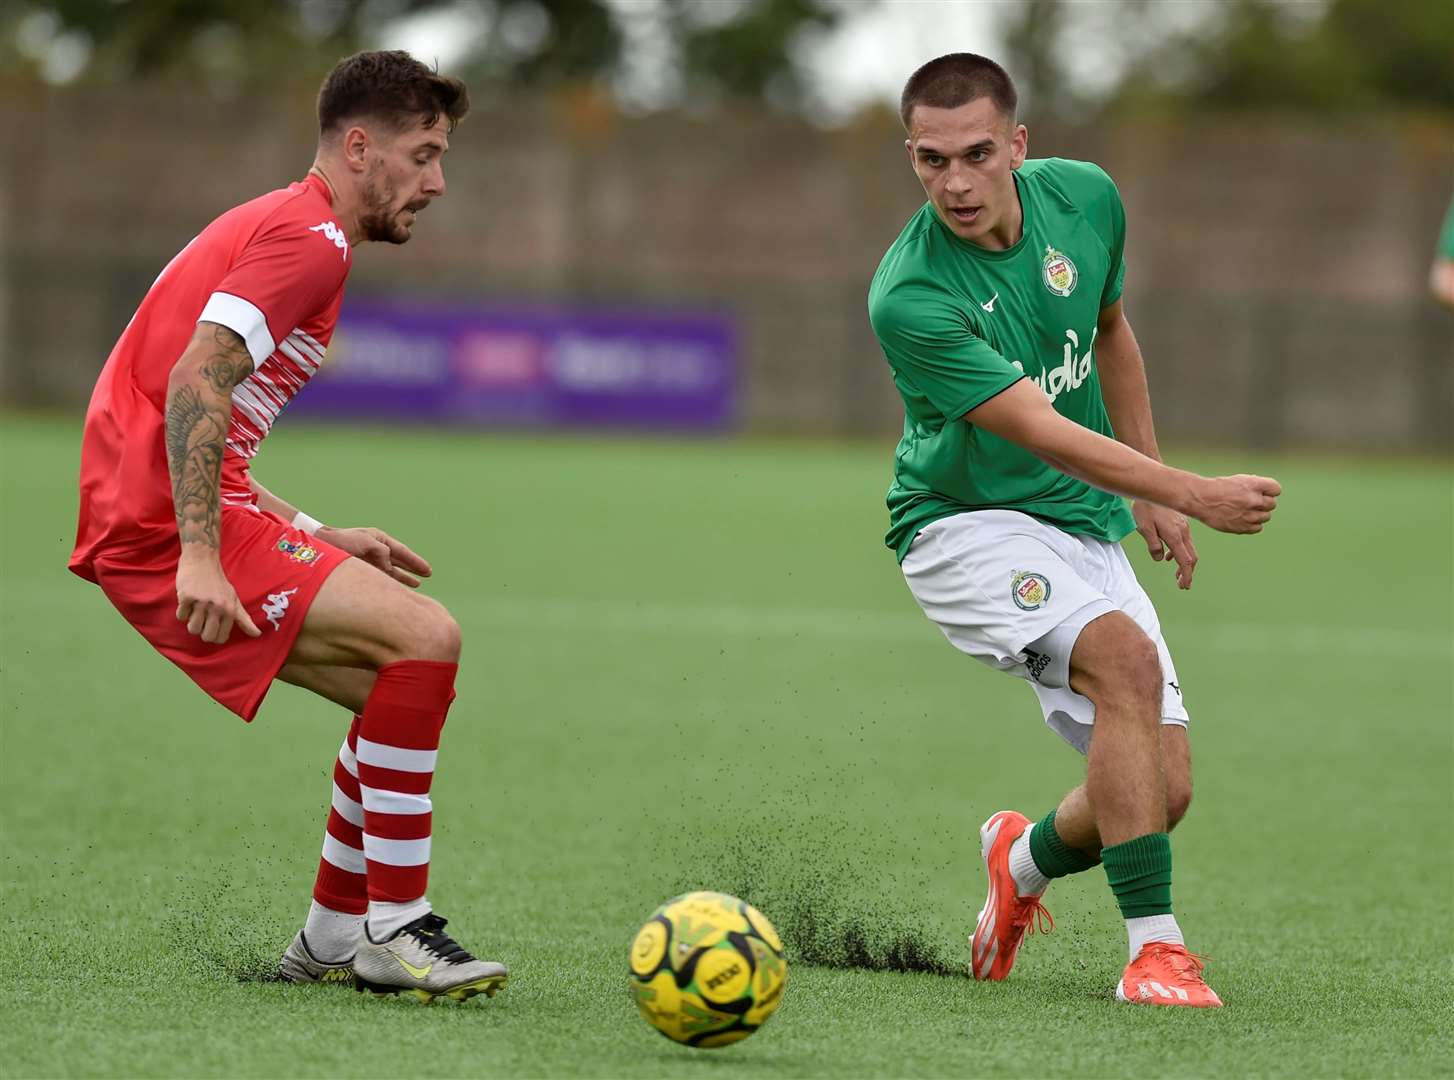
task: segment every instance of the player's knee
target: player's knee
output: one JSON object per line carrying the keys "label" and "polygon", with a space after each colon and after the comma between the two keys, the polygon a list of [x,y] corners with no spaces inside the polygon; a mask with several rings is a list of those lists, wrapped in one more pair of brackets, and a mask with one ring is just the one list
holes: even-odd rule
{"label": "player's knee", "polygon": [[1168,776],[1167,783],[1167,816],[1168,830],[1174,828],[1185,816],[1192,800],[1192,786],[1189,778],[1174,780]]}
{"label": "player's knee", "polygon": [[1149,637],[1139,632],[1127,642],[1123,663],[1126,686],[1140,699],[1148,698],[1157,702],[1157,711],[1159,719],[1161,696],[1161,668],[1158,650]]}
{"label": "player's knee", "polygon": [[417,659],[457,662],[461,654],[462,640],[461,630],[458,623],[444,607],[430,600],[431,609],[416,630],[412,644]]}
{"label": "player's knee", "polygon": [[457,622],[443,606],[430,598],[417,594],[410,594],[404,604],[396,609],[378,658],[379,665],[406,660],[457,662],[461,651],[461,632]]}
{"label": "player's knee", "polygon": [[[1074,670],[1072,686],[1101,707],[1113,708],[1119,713],[1125,705],[1143,705],[1153,701],[1157,703],[1156,716],[1160,718],[1161,670],[1159,654],[1155,645],[1148,636],[1128,620],[1126,625],[1118,626],[1100,642],[1094,660],[1077,679]],[[1127,715],[1142,715],[1146,710],[1133,708]]]}

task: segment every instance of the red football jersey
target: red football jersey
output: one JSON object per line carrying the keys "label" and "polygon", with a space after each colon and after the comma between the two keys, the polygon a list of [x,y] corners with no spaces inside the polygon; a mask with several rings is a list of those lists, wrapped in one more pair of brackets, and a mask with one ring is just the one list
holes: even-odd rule
{"label": "red football jersey", "polygon": [[335,326],[352,257],[348,240],[333,213],[327,184],[310,174],[306,179],[243,204],[220,216],[173,258],[154,283],[112,351],[100,375],[87,412],[82,447],[78,535],[69,568],[93,582],[96,558],[147,560],[150,550],[164,550],[174,560],[177,533],[165,441],[164,414],[169,375],[201,321],[220,323],[244,339],[255,369],[233,392],[231,418],[221,472],[221,501],[231,505],[256,505],[248,480],[248,463],[284,406],[320,366]]}

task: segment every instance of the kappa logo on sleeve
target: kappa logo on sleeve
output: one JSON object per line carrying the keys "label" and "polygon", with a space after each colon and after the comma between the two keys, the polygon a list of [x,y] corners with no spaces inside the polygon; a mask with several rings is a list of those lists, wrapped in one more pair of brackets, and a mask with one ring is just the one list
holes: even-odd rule
{"label": "kappa logo on sleeve", "polygon": [[320,232],[342,252],[342,257],[346,261],[349,255],[349,245],[346,237],[334,221],[324,221],[312,227],[307,231]]}

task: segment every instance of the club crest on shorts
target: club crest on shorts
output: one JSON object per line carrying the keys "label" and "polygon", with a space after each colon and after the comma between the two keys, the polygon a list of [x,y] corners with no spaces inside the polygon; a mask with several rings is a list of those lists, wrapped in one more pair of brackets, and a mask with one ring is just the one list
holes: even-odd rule
{"label": "club crest on shorts", "polygon": [[1050,292],[1061,297],[1068,297],[1075,289],[1078,279],[1077,268],[1068,256],[1048,245],[1042,264],[1043,279]]}
{"label": "club crest on shorts", "polygon": [[321,556],[321,551],[305,542],[292,542],[286,535],[279,538],[276,549],[292,560],[307,565],[314,563]]}
{"label": "club crest on shorts", "polygon": [[1013,575],[1011,583],[1012,597],[1016,606],[1023,610],[1032,611],[1041,608],[1048,602],[1051,592],[1051,587],[1047,578],[1039,573],[1026,571],[1016,571]]}

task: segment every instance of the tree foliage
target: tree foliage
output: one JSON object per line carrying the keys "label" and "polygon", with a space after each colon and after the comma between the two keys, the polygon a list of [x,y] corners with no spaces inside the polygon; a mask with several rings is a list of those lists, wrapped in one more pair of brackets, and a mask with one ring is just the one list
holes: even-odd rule
{"label": "tree foliage", "polygon": [[788,102],[804,100],[806,90],[791,57],[796,38],[806,29],[827,29],[841,17],[842,9],[816,0],[756,0],[741,5],[735,16],[719,23],[702,24],[690,16],[694,0],[671,0],[674,30],[689,95],[714,97],[759,98]]}
{"label": "tree foliage", "polygon": [[[0,57],[12,71],[60,82],[51,68],[57,45],[87,52],[81,78],[101,82],[180,76],[242,89],[315,73],[338,56],[373,43],[386,25],[405,16],[450,11],[475,30],[468,55],[451,66],[465,76],[516,84],[538,85],[611,80],[627,61],[620,3],[604,0],[390,0],[78,0],[21,0],[0,13]],[[670,41],[666,61],[681,68],[676,83],[687,97],[801,95],[804,87],[793,56],[794,42],[803,29],[831,25],[843,8],[834,0],[631,0],[654,11]]]}
{"label": "tree foliage", "polygon": [[1218,22],[1203,34],[1166,43],[1128,71],[1115,96],[1117,104],[1132,105],[1149,101],[1223,109],[1276,109],[1334,113],[1394,106],[1454,111],[1454,1],[1435,0],[1328,0],[1319,17],[1305,18],[1286,3],[1273,0],[1225,0]]}
{"label": "tree foliage", "polygon": [[[616,86],[623,71],[642,61],[627,30],[628,17],[649,16],[659,36],[665,105],[738,97],[793,107],[813,99],[796,54],[805,34],[825,31],[870,4],[932,0],[473,0],[26,0],[0,4],[0,64],[6,72],[59,83],[76,78],[106,83],[153,78],[193,79],[205,88],[241,91],[289,80],[311,81],[338,56],[377,42],[382,29],[407,16],[453,11],[474,26],[467,55],[450,67],[472,79],[538,86],[585,82]],[[1276,108],[1327,111],[1393,106],[1454,110],[1454,0],[1225,0],[1200,8],[1210,15],[1189,30],[1170,16],[1188,8],[1161,0],[1017,0],[1002,6],[1003,56],[1034,110],[1070,114],[1108,107]],[[1084,79],[1088,63],[1113,77],[1089,88]]]}

